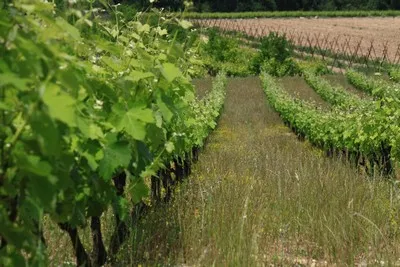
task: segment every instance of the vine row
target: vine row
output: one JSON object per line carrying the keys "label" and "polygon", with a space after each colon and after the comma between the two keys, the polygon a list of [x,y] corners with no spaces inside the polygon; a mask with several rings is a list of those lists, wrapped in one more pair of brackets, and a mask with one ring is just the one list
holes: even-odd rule
{"label": "vine row", "polygon": [[338,86],[334,87],[328,81],[317,75],[313,73],[309,70],[303,70],[302,73],[304,78],[308,85],[312,88],[321,96],[323,100],[327,101],[330,104],[334,106],[346,109],[353,108],[361,105],[363,101],[358,96],[353,94]]}
{"label": "vine row", "polygon": [[[217,75],[211,93],[201,100],[197,99],[190,79],[201,71],[201,61],[197,59],[199,46],[187,39],[179,42],[177,32],[167,30],[166,25],[185,30],[191,26],[189,22],[166,15],[155,24],[141,23],[139,18],[129,21],[122,17],[117,5],[111,5],[104,1],[94,2],[86,5],[70,3],[70,8],[64,13],[57,11],[55,4],[38,0],[28,1],[17,0],[0,11],[0,156],[0,266],[48,265],[43,219],[47,217],[68,235],[74,249],[78,266],[100,266],[113,261],[121,245],[129,234],[128,222],[134,223],[152,205],[171,199],[174,186],[190,173],[190,166],[207,136],[214,127],[224,101],[226,79],[224,74]],[[113,210],[115,227],[109,244],[104,244],[101,226],[102,216],[106,210]],[[89,224],[92,234],[92,251],[88,254],[78,233]]]}
{"label": "vine row", "polygon": [[329,155],[339,154],[344,156],[357,165],[363,165],[371,175],[377,172],[383,175],[389,175],[393,173],[393,163],[398,160],[399,152],[399,128],[398,124],[393,124],[393,121],[399,121],[399,101],[394,101],[385,98],[376,102],[374,106],[367,104],[352,111],[345,111],[337,108],[327,112],[320,110],[315,106],[309,103],[291,97],[277,84],[272,76],[264,73],[261,77],[263,83],[263,87],[268,100],[275,110],[279,113],[286,124],[302,139],[306,139],[314,145],[324,150]]}
{"label": "vine row", "polygon": [[369,77],[362,73],[350,69],[346,71],[346,77],[349,82],[356,88],[367,93],[368,94],[373,96],[376,98],[381,98],[389,94],[393,93],[393,91],[399,91],[398,86],[394,83],[375,77]]}

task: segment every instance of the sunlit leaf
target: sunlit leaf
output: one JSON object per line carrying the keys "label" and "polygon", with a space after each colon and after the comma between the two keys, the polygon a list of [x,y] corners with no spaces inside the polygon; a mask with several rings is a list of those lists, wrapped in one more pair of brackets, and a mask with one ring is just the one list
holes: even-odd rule
{"label": "sunlit leaf", "polygon": [[153,111],[150,109],[142,107],[136,107],[131,109],[125,113],[120,121],[117,125],[117,130],[125,130],[133,138],[137,140],[143,141],[146,136],[146,124],[155,122],[153,115]]}
{"label": "sunlit leaf", "polygon": [[60,87],[54,84],[49,84],[45,89],[42,99],[49,109],[49,112],[52,117],[61,121],[72,127],[76,125],[76,119],[75,108],[76,100],[74,99],[66,93],[61,90]]}
{"label": "sunlit leaf", "polygon": [[23,91],[29,90],[28,85],[29,81],[28,79],[24,79],[12,73],[0,73],[0,86],[9,85],[11,85],[20,90]]}
{"label": "sunlit leaf", "polygon": [[62,31],[68,33],[69,36],[78,41],[79,39],[80,41],[80,34],[79,30],[70,24],[62,18],[57,16],[56,23]]}
{"label": "sunlit leaf", "polygon": [[136,82],[143,79],[150,78],[154,77],[154,74],[150,72],[142,72],[133,70],[133,71],[130,72],[130,75],[125,77],[126,80],[130,80]]}
{"label": "sunlit leaf", "polygon": [[179,77],[182,77],[182,74],[180,70],[174,64],[170,63],[164,63],[162,66],[162,75],[166,78],[168,82],[172,82],[175,79]]}

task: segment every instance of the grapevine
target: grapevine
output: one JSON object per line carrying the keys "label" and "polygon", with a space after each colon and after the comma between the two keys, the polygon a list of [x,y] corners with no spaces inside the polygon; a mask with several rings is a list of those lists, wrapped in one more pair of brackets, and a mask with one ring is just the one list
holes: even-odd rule
{"label": "grapevine", "polygon": [[[0,266],[45,265],[47,258],[45,241],[43,235],[43,217],[47,216],[69,235],[76,255],[78,265],[98,266],[113,258],[128,233],[126,222],[129,216],[136,216],[147,206],[146,199],[159,200],[161,180],[168,193],[163,199],[169,199],[172,187],[188,173],[193,152],[203,145],[204,140],[215,126],[224,98],[225,74],[218,75],[211,91],[204,100],[196,100],[190,78],[196,63],[189,59],[196,51],[196,47],[182,45],[161,25],[152,26],[139,20],[125,21],[117,11],[117,6],[105,6],[116,20],[104,20],[100,8],[92,8],[84,12],[73,7],[66,13],[55,12],[54,4],[41,1],[24,1],[20,0],[0,11],[0,40],[2,57],[0,61],[0,136],[1,144],[0,165]],[[109,245],[103,243],[101,231],[101,215],[111,207],[115,213],[115,229]],[[78,229],[89,224],[92,230],[93,250],[90,254],[86,252],[78,235]],[[166,23],[175,23],[187,29],[190,23],[173,18],[165,18]]]}

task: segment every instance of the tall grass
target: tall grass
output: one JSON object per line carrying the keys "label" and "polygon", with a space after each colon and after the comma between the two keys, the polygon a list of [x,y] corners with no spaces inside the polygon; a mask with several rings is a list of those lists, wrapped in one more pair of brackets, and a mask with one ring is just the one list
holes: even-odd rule
{"label": "tall grass", "polygon": [[[400,251],[399,242],[400,203],[394,184],[378,177],[371,178],[345,164],[341,159],[328,158],[305,142],[300,142],[282,123],[281,119],[266,103],[258,78],[237,78],[230,79],[224,112],[220,119],[219,126],[209,139],[206,148],[202,152],[190,178],[176,190],[172,203],[152,209],[142,220],[132,225],[130,238],[124,245],[117,258],[116,265],[123,266],[176,266],[204,266],[323,265],[352,266],[357,264],[368,265],[393,265],[397,263]],[[48,245],[55,248],[52,252],[54,265],[60,265],[56,259],[67,261],[71,250],[54,234]],[[90,239],[87,233],[81,233],[85,240]],[[105,237],[111,229],[104,228]],[[286,85],[295,84],[291,79]]]}
{"label": "tall grass", "polygon": [[152,212],[136,228],[137,234],[120,254],[120,264],[173,265],[179,264],[207,266],[237,266],[311,264],[329,264],[346,265],[383,263],[387,265],[395,264],[399,250],[399,203],[392,184],[378,177],[372,179],[346,165],[342,160],[326,158],[318,151],[311,148],[307,143],[301,142],[283,126],[280,119],[266,104],[258,80],[254,78],[231,79],[224,112],[220,121],[220,127],[212,136],[191,177],[178,191],[172,204]]}

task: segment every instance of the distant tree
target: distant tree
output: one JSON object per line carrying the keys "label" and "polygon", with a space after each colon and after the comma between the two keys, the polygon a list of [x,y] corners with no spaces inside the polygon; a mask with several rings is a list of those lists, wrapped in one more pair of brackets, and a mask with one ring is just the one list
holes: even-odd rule
{"label": "distant tree", "polygon": [[154,3],[154,5],[155,7],[164,8],[176,11],[176,10],[180,10],[184,9],[184,1],[182,0],[159,0]]}
{"label": "distant tree", "polygon": [[322,6],[324,6],[326,1],[316,0],[299,0],[301,1],[297,1],[297,4],[296,9],[307,10],[317,10],[322,8]]}
{"label": "distant tree", "polygon": [[[193,10],[201,12],[226,12],[243,11],[276,10],[330,10],[375,9],[400,9],[400,0],[193,0]],[[184,8],[184,0],[158,0],[153,5],[157,7],[161,7],[172,10],[179,10]],[[139,8],[150,6],[149,0],[114,0],[115,3],[120,2],[132,4]]]}
{"label": "distant tree", "polygon": [[393,9],[400,9],[400,1],[398,0],[391,0],[390,3],[390,8]]}
{"label": "distant tree", "polygon": [[276,0],[276,5],[277,3],[278,10],[297,10],[299,9],[298,0]]}
{"label": "distant tree", "polygon": [[[249,1],[243,0],[239,0],[241,1],[238,1],[237,11],[251,11],[270,10],[276,10],[276,5],[275,0],[247,0]],[[270,7],[267,6],[268,2],[272,2],[270,4]],[[275,4],[275,8],[273,7]]]}
{"label": "distant tree", "polygon": [[[180,10],[184,8],[184,1],[182,0],[158,0],[153,3],[153,6],[160,8],[163,8],[174,11]],[[126,4],[133,5],[137,8],[142,9],[140,8],[145,8],[151,5],[150,1],[148,0],[113,0],[115,4],[122,3]]]}
{"label": "distant tree", "polygon": [[275,1],[276,0],[264,0],[262,3],[266,10],[273,11],[277,10],[277,5]]}
{"label": "distant tree", "polygon": [[379,0],[369,0],[367,4],[367,9],[376,10],[388,9],[390,5],[391,4],[385,1]]}

